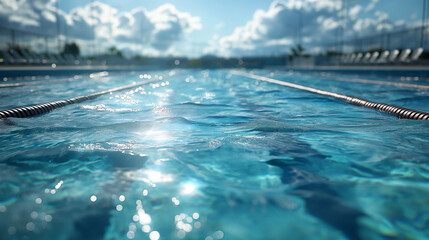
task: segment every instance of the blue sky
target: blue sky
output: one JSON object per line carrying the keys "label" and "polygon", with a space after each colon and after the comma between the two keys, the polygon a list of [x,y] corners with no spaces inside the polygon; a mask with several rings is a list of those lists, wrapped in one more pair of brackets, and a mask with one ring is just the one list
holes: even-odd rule
{"label": "blue sky", "polygon": [[[160,56],[177,55],[195,57],[207,54],[226,56],[274,55],[285,53],[299,41],[310,50],[319,51],[318,46],[338,41],[339,30],[345,25],[344,38],[362,37],[367,35],[398,30],[421,24],[423,0],[346,0],[347,14],[344,18],[341,11],[341,0],[184,0],[139,0],[101,0],[97,1],[83,0],[19,0],[0,0],[0,20],[10,27],[36,32],[41,29],[48,34],[56,35],[57,29],[55,22],[57,16],[56,7],[60,8],[61,35],[63,39],[80,38],[83,45],[94,37],[93,30],[99,49],[114,45],[126,53]],[[338,21],[345,18],[345,22]]]}

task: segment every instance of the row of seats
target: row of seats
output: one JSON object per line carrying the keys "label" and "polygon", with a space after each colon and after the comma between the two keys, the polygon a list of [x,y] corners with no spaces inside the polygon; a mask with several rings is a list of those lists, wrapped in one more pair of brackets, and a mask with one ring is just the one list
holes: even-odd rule
{"label": "row of seats", "polygon": [[5,50],[0,50],[0,64],[23,65],[23,64],[38,65],[56,64],[65,65],[72,65],[87,64],[87,60],[81,57],[76,57],[70,54],[54,54],[50,53],[44,54],[37,54],[33,52],[29,52],[25,50],[21,50],[19,54],[15,49],[10,49],[9,51]]}
{"label": "row of seats", "polygon": [[422,48],[418,48],[413,50],[409,49],[388,51],[388,50],[381,52],[381,53],[377,51],[373,52],[359,53],[353,53],[341,56],[341,63],[344,64],[390,64],[405,63],[409,63],[416,62],[420,57],[425,50]]}

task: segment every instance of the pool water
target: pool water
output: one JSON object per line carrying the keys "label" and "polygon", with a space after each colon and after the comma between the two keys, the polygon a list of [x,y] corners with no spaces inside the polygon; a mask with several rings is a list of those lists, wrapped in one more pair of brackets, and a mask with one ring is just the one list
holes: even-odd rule
{"label": "pool water", "polygon": [[[44,81],[44,83],[11,88],[0,88],[0,110],[71,98],[163,76],[160,82],[106,95],[93,100],[71,105],[31,118],[12,118],[0,122],[0,239],[206,239],[429,239],[429,121],[404,120],[375,110],[352,105],[331,98],[234,75],[230,70],[184,71],[174,73],[167,71],[143,71],[60,77],[29,80],[12,80],[8,82]],[[422,111],[429,111],[429,90],[388,85],[338,81],[339,78],[356,78],[390,82],[410,82],[406,79],[300,73],[277,70],[256,70],[253,74]],[[429,85],[423,79],[412,84]]]}

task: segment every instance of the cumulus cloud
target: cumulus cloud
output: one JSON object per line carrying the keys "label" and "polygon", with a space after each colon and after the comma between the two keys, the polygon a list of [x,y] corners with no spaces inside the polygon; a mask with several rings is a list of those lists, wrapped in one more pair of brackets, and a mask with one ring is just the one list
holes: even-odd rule
{"label": "cumulus cloud", "polygon": [[[340,2],[336,0],[296,0],[282,1],[274,0],[267,11],[261,10],[255,11],[253,18],[243,26],[237,27],[231,35],[223,37],[205,49],[205,54],[214,54],[226,56],[267,55],[272,55],[289,53],[291,47],[299,42],[308,49],[316,48],[322,46],[338,41],[340,32],[344,29],[344,39],[352,38],[356,37],[356,31],[362,36],[396,28],[402,27],[404,23],[389,21],[386,13],[380,12],[376,12],[373,18],[357,18],[364,7],[360,5],[356,5],[350,8],[347,15],[344,17]],[[372,0],[370,3],[371,7],[378,1]]]}
{"label": "cumulus cloud", "polygon": [[378,0],[371,0],[370,5],[369,3],[365,9],[366,12],[368,12],[374,9],[376,5],[378,2]]}
{"label": "cumulus cloud", "polygon": [[[231,35],[222,38],[218,41],[219,46],[212,46],[206,50],[207,53],[211,51],[220,51],[220,55],[252,55],[256,54],[269,55],[288,52],[290,50],[285,47],[299,41],[306,42],[311,40],[302,36],[312,35],[316,29],[319,33],[321,28],[328,30],[338,28],[337,20],[331,13],[338,8],[334,1],[317,1],[313,0],[301,1],[292,0],[287,2],[275,1],[272,3],[267,11],[257,10],[254,14],[252,19],[245,26],[237,27]],[[327,34],[323,37],[327,40],[332,40],[334,37]],[[314,38],[320,38],[323,36],[314,36]]]}
{"label": "cumulus cloud", "polygon": [[[128,46],[127,49],[133,49],[140,52],[145,52],[161,54],[164,53],[172,53],[169,50],[174,44],[182,39],[184,35],[202,28],[199,17],[192,16],[188,13],[177,10],[175,6],[171,4],[165,4],[151,11],[142,8],[138,8],[128,12],[121,12],[117,9],[109,5],[97,1],[74,9],[67,13],[57,9],[55,4],[57,0],[0,0],[0,20],[4,26],[15,29],[36,33],[42,33],[51,36],[57,36],[57,18],[60,22],[60,34],[68,38],[75,38],[81,40],[92,40],[95,38],[101,44],[107,45],[116,44],[119,46]],[[134,44],[132,48],[129,43]]]}
{"label": "cumulus cloud", "polygon": [[3,26],[13,28],[17,28],[29,31],[38,32],[37,29],[42,26],[47,26],[46,30],[48,34],[53,33],[48,31],[55,25],[53,24],[56,20],[57,16],[55,13],[53,5],[56,2],[52,0],[35,0],[31,1],[27,0],[23,0],[19,1],[15,0],[0,0],[0,20]]}
{"label": "cumulus cloud", "polygon": [[178,11],[173,5],[169,4],[165,4],[151,12],[148,12],[148,15],[151,20],[154,27],[151,44],[155,49],[159,50],[163,50],[167,49],[171,46],[173,42],[177,41],[181,38],[184,33],[188,33],[196,30],[201,29],[200,19],[197,17],[193,17],[188,13],[183,13]]}
{"label": "cumulus cloud", "polygon": [[358,15],[361,11],[362,10],[362,6],[358,5],[356,5],[352,7],[351,8],[349,11],[349,15],[351,19],[356,19]]}

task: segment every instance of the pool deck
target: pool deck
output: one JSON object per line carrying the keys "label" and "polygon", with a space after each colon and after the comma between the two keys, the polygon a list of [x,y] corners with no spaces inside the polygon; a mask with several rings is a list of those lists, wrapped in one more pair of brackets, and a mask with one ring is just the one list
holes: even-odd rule
{"label": "pool deck", "polygon": [[[8,65],[0,66],[0,71],[22,71],[56,70],[100,70],[98,69],[105,70],[139,69],[142,68],[153,68],[153,65],[149,66],[141,65],[80,65],[61,65],[54,67],[49,65],[39,66]],[[429,70],[429,65],[398,65],[378,66],[370,65],[348,66],[319,66],[301,67],[279,66],[271,66],[277,68],[282,68],[298,70],[397,70],[395,71],[417,70],[421,71],[425,70]]]}
{"label": "pool deck", "polygon": [[402,65],[380,66],[367,66],[364,65],[360,66],[321,66],[297,68],[289,68],[292,70],[302,72],[318,72],[348,74],[363,75],[380,76],[403,77],[410,77],[429,78],[429,66],[419,65]]}
{"label": "pool deck", "polygon": [[[142,71],[167,69],[169,68],[161,67],[157,68],[153,66],[135,65],[126,66],[122,65],[118,66],[112,65],[87,65],[65,66],[58,66],[54,67],[50,66],[24,66],[11,65],[7,66],[0,66],[0,79],[6,77],[15,77],[36,76],[55,75],[84,74],[103,71]],[[290,70],[304,72],[333,72],[345,74],[385,75],[393,76],[420,77],[429,78],[429,66],[421,65],[402,65],[380,66],[374,66],[362,65],[360,66],[322,66],[300,67],[278,66],[265,67],[267,69]]]}
{"label": "pool deck", "polygon": [[48,66],[15,66],[11,65],[9,66],[0,66],[0,80],[5,77],[10,78],[8,77],[16,78],[32,76],[59,76],[63,75],[84,74],[88,74],[96,72],[109,71],[119,71],[148,70],[153,70],[155,69],[143,66],[118,66],[96,65],[87,65],[65,66],[54,66],[56,67]]}

